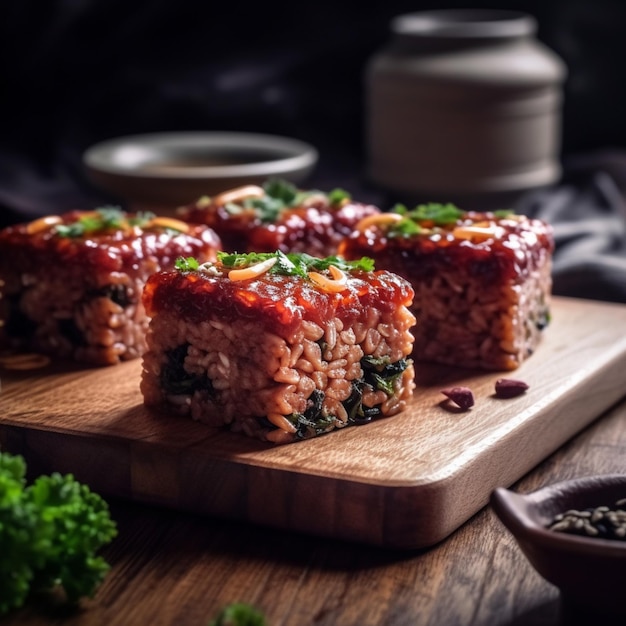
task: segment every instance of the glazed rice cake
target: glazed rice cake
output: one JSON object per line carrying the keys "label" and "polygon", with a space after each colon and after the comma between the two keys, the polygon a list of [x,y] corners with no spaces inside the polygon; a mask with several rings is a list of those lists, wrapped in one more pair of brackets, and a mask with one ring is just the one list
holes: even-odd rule
{"label": "glazed rice cake", "polygon": [[181,259],[175,271],[157,273],[148,279],[144,292],[144,305],[151,319],[147,337],[148,351],[144,354],[141,387],[145,405],[275,443],[287,443],[320,435],[338,428],[396,414],[404,409],[414,390],[414,370],[411,355],[415,319],[409,309],[414,292],[407,281],[387,271],[373,271],[370,258],[348,263],[335,257],[322,258],[277,252],[272,253],[240,254],[218,253],[218,262],[199,264],[193,259]]}
{"label": "glazed rice cake", "polygon": [[320,257],[335,255],[339,244],[343,238],[351,233],[356,223],[365,217],[380,213],[380,209],[373,205],[353,201],[350,195],[345,190],[336,189],[327,193],[315,190],[300,190],[287,181],[270,179],[262,186],[248,185],[227,191],[213,197],[206,196],[187,206],[178,208],[176,215],[185,221],[207,224],[220,236],[225,252],[301,252]]}
{"label": "glazed rice cake", "polygon": [[37,351],[56,357],[97,365],[110,365],[138,357],[143,353],[148,322],[140,299],[145,281],[151,273],[172,266],[180,255],[193,255],[203,260],[214,260],[221,243],[215,233],[206,226],[190,225],[179,220],[151,215],[126,213],[114,207],[104,207],[93,211],[74,211],[38,219],[32,222],[8,227],[0,231],[0,346],[4,349]]}
{"label": "glazed rice cake", "polygon": [[342,243],[339,253],[350,259],[365,255],[374,259],[377,266],[399,274],[411,282],[415,292],[412,310],[418,321],[415,331],[413,359],[466,367],[493,370],[514,370],[533,353],[550,318],[551,272],[554,243],[551,227],[545,222],[509,212],[465,212],[450,204],[425,204],[410,210],[398,205],[393,211],[362,220],[353,234]]}

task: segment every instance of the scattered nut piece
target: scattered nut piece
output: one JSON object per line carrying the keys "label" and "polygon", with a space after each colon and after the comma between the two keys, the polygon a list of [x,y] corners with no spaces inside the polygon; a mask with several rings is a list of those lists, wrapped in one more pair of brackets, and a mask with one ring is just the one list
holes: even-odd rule
{"label": "scattered nut piece", "polygon": [[157,216],[144,225],[144,229],[157,228],[167,228],[184,233],[188,233],[190,229],[189,224],[175,218],[164,216]]}
{"label": "scattered nut piece", "polygon": [[371,226],[387,225],[392,223],[396,223],[404,219],[402,215],[395,213],[383,213],[371,215],[363,218],[357,223],[355,229],[360,232],[364,232]]}
{"label": "scattered nut piece", "polygon": [[245,185],[240,187],[222,192],[213,198],[213,203],[217,206],[222,206],[229,203],[234,203],[241,202],[248,198],[260,198],[265,195],[265,191],[262,187],[255,185]]}
{"label": "scattered nut piece", "polygon": [[34,235],[47,230],[53,226],[59,224],[63,221],[61,217],[56,215],[49,215],[34,220],[26,225],[26,231],[28,235]]}
{"label": "scattered nut piece", "polygon": [[45,355],[34,353],[29,353],[23,354],[12,354],[0,355],[0,367],[9,370],[21,370],[25,371],[35,369],[43,368],[50,364],[50,358]]}
{"label": "scattered nut piece", "polygon": [[501,378],[496,381],[495,386],[495,392],[497,397],[502,398],[512,398],[523,394],[529,387],[529,385],[523,381],[514,379]]}
{"label": "scattered nut piece", "polygon": [[474,405],[474,396],[472,391],[466,387],[452,387],[441,390],[441,393],[447,397],[459,407],[464,410],[467,410]]}

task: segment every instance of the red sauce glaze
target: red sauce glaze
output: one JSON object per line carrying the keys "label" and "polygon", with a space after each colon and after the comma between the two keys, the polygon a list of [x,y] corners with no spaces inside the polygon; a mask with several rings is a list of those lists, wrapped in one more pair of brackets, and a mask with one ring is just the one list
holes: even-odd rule
{"label": "red sauce glaze", "polygon": [[170,271],[154,274],[148,279],[143,295],[143,302],[149,316],[153,317],[165,311],[194,324],[217,317],[233,324],[242,319],[253,320],[268,331],[289,339],[303,320],[310,320],[319,324],[336,317],[349,324],[355,321],[365,319],[369,306],[385,311],[393,310],[402,305],[409,307],[415,294],[409,283],[397,275],[384,271],[367,272],[355,271],[350,273],[347,289],[339,293],[329,293],[317,287],[310,281],[297,277],[266,273],[255,279],[234,282],[226,276],[210,276],[206,273]]}
{"label": "red sauce glaze", "polygon": [[[551,254],[555,248],[551,227],[543,221],[525,218],[497,218],[491,213],[469,212],[457,223],[423,234],[388,237],[382,229],[371,228],[362,233],[356,232],[342,242],[338,252],[349,260],[368,256],[374,259],[377,266],[397,273],[413,281],[431,278],[443,269],[453,268],[490,283],[503,283],[524,279],[542,263],[547,253]],[[488,220],[504,230],[501,237],[467,239],[455,237],[451,231],[458,226],[468,226]]]}
{"label": "red sauce glaze", "polygon": [[219,234],[226,252],[273,252],[277,250],[284,252],[303,252],[322,257],[334,254],[341,240],[352,232],[355,224],[363,218],[381,212],[378,208],[372,205],[351,202],[340,207],[331,205],[324,199],[319,199],[306,206],[299,206],[283,210],[274,222],[264,224],[253,210],[245,210],[238,214],[229,213],[224,206],[212,205],[201,206],[192,205],[181,210],[179,217],[191,223],[200,223],[208,225]]}
{"label": "red sauce glaze", "polygon": [[[141,261],[149,257],[157,257],[161,267],[172,267],[178,256],[193,256],[203,260],[215,260],[217,251],[222,245],[214,230],[202,225],[191,225],[188,233],[176,233],[161,227],[151,227],[145,230],[136,226],[125,229],[117,229],[76,237],[60,237],[53,226],[30,235],[27,224],[20,224],[0,230],[0,248],[5,259],[14,254],[18,255],[22,263],[30,267],[41,267],[67,264],[84,266],[86,275],[93,271],[133,273]],[[88,211],[71,211],[61,215],[62,223],[67,225],[75,222]],[[14,256],[16,270],[19,266]],[[135,214],[124,214],[131,217]]]}

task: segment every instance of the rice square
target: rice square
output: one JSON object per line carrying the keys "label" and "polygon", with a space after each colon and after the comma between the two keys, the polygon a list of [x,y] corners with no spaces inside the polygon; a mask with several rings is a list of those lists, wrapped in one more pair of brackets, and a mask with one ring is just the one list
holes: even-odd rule
{"label": "rice square", "polygon": [[182,260],[177,270],[153,275],[148,279],[144,292],[144,305],[151,319],[147,336],[148,350],[144,355],[141,388],[145,405],[275,443],[287,443],[320,435],[338,428],[396,414],[404,409],[414,390],[414,371],[411,359],[413,316],[408,309],[414,293],[408,282],[389,272],[363,269],[370,259],[349,264],[335,257],[321,258],[277,252],[239,255],[219,252],[217,263],[198,264],[193,260]]}
{"label": "rice square", "polygon": [[536,350],[545,327],[550,323],[551,273],[554,244],[552,229],[547,223],[508,211],[484,212],[465,212],[450,204],[431,203],[418,206],[410,211],[400,204],[390,212],[362,220],[338,250],[348,260],[366,255],[374,259],[378,267],[394,272],[409,280],[416,293],[411,309],[417,319],[413,356],[414,360],[490,370],[514,370]]}
{"label": "rice square", "polygon": [[373,205],[354,201],[346,191],[338,189],[327,192],[312,190],[300,190],[287,181],[270,179],[263,186],[249,185],[226,191],[212,197],[205,196],[193,203],[177,210],[177,216],[184,221],[206,224],[215,230],[222,240],[224,250],[230,252],[302,252],[319,257],[335,255],[339,244],[344,237],[351,233],[356,223],[365,217],[380,213],[380,209]]}
{"label": "rice square", "polygon": [[56,357],[96,365],[111,365],[138,357],[143,353],[148,322],[141,300],[144,283],[149,275],[159,270],[172,267],[179,255],[194,255],[204,260],[214,260],[221,243],[216,234],[206,226],[190,225],[179,220],[147,214],[127,213],[115,207],[105,207],[92,211],[71,211],[4,228],[0,233],[0,348],[7,350],[32,350]]}

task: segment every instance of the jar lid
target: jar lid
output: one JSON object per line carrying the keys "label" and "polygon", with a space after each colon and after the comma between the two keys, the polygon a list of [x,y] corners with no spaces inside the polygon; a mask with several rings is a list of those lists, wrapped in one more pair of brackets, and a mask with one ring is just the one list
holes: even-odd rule
{"label": "jar lid", "polygon": [[492,9],[451,9],[416,12],[398,16],[391,21],[391,31],[400,36],[418,36],[422,38],[443,39],[447,38],[486,39],[506,39],[533,35],[537,29],[537,23],[534,17],[523,12]]}

